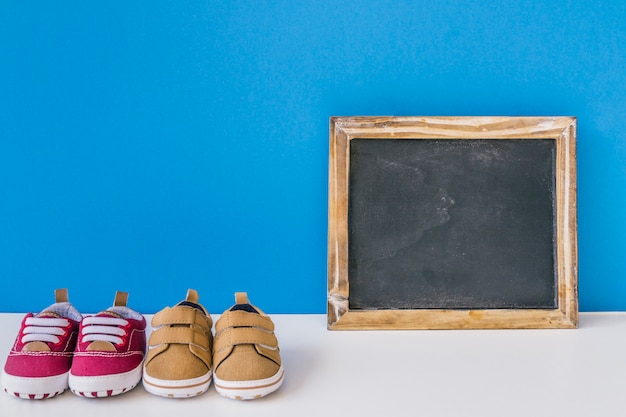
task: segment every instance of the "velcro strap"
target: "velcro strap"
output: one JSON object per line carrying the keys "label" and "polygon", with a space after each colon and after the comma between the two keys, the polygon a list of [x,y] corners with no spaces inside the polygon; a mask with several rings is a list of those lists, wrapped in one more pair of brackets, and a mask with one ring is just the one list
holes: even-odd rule
{"label": "velcro strap", "polygon": [[199,346],[207,351],[211,347],[207,335],[188,327],[163,327],[152,332],[149,339],[149,345],[154,346],[162,344],[190,344]]}
{"label": "velcro strap", "polygon": [[222,349],[237,345],[249,344],[269,346],[270,348],[278,348],[278,341],[273,333],[269,333],[259,329],[251,328],[230,328],[226,329],[215,338],[215,350],[216,352]]}
{"label": "velcro strap", "polygon": [[196,309],[187,307],[175,307],[173,308],[167,308],[155,314],[152,319],[151,323],[152,327],[157,327],[174,324],[183,324],[196,325],[206,330],[212,329],[212,320],[200,311]]}
{"label": "velcro strap", "polygon": [[280,365],[281,363],[281,359],[279,349],[269,349],[265,347],[261,346],[256,346],[256,349],[258,353],[268,358],[276,363]]}
{"label": "velcro strap", "polygon": [[220,317],[216,324],[216,333],[221,331],[230,327],[258,327],[266,330],[270,332],[274,332],[274,325],[269,317],[243,311],[230,311]]}

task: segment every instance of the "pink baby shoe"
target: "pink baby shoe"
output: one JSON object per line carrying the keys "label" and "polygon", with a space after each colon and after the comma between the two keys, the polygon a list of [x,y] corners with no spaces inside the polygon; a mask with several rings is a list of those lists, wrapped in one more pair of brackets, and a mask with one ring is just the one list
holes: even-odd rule
{"label": "pink baby shoe", "polygon": [[93,316],[88,316],[83,319],[80,325],[79,339],[69,377],[69,386],[72,392],[77,395],[90,398],[114,396],[129,391],[137,385],[141,378],[143,361],[146,348],[146,321],[142,315],[126,306],[128,294],[124,292],[117,292],[113,306]]}
{"label": "pink baby shoe", "polygon": [[32,399],[40,399],[49,398],[60,394],[68,388],[68,377],[76,344],[79,326],[82,316],[69,302],[67,289],[57,289],[54,294],[56,302],[36,315],[29,313],[23,319],[20,330],[13,346],[9,353],[2,375],[2,384],[4,391],[19,398]]}

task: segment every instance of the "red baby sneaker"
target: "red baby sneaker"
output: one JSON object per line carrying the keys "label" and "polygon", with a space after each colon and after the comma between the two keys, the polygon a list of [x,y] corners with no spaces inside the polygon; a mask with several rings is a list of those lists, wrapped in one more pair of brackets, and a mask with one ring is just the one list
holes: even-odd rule
{"label": "red baby sneaker", "polygon": [[116,292],[114,306],[93,316],[88,316],[83,319],[80,325],[79,339],[69,377],[69,386],[72,392],[77,395],[90,398],[114,396],[128,391],[135,387],[141,378],[143,361],[146,348],[146,321],[142,315],[126,306],[128,294],[124,292]]}
{"label": "red baby sneaker", "polygon": [[52,397],[60,394],[68,388],[68,377],[72,361],[72,357],[76,344],[79,326],[82,316],[69,302],[67,289],[57,289],[55,293],[55,303],[36,315],[29,313],[23,319],[20,330],[13,346],[9,353],[2,375],[2,386],[8,394],[27,399],[43,399]]}

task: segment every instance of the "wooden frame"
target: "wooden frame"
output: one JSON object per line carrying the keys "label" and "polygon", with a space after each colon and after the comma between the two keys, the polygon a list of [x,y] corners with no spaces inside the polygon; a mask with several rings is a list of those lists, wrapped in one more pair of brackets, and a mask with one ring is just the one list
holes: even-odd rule
{"label": "wooden frame", "polygon": [[[331,117],[330,125],[328,244],[328,328],[333,330],[352,329],[461,329],[487,328],[576,328],[578,324],[577,263],[576,157],[576,119],[572,117]],[[516,139],[520,140],[549,139],[555,142],[555,177],[554,240],[555,308],[419,308],[352,309],[350,305],[350,288],[348,235],[350,162],[350,144],[355,139],[455,139]]]}

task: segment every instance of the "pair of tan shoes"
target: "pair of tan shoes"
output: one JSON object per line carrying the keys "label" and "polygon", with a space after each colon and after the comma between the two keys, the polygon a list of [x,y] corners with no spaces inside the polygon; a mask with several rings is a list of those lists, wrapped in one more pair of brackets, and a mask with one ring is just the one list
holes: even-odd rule
{"label": "pair of tan shoes", "polygon": [[213,378],[217,393],[229,398],[244,400],[259,398],[274,392],[282,384],[284,372],[277,340],[274,334],[274,324],[266,314],[249,302],[247,294],[242,292],[235,294],[236,304],[223,313],[215,325],[215,339],[212,332],[213,323],[209,313],[199,302],[198,292],[189,288],[186,299],[174,306],[166,308],[155,314],[151,322],[153,330],[148,342],[149,348],[143,368],[143,385],[148,392],[160,396],[178,398],[192,397],[204,393],[209,387]]}

